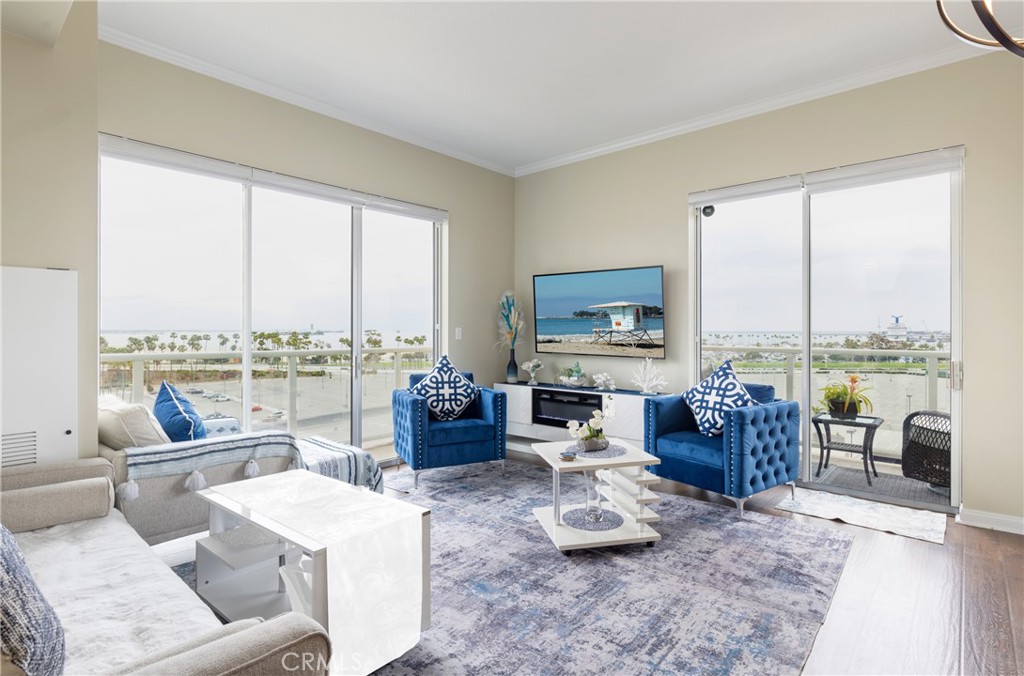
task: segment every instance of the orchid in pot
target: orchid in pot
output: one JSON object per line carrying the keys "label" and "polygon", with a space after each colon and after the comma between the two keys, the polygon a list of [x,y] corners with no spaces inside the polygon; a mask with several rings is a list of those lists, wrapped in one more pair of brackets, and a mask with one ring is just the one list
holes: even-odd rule
{"label": "orchid in pot", "polygon": [[570,436],[578,440],[578,444],[583,452],[607,449],[609,444],[604,432],[605,424],[612,420],[614,416],[614,408],[612,399],[609,395],[604,410],[595,409],[590,420],[585,423],[571,419],[567,425]]}

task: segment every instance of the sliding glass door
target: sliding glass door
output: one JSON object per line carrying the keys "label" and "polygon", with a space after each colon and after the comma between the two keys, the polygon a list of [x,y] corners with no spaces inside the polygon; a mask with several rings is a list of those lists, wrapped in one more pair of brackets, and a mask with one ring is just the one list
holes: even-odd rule
{"label": "sliding glass door", "polygon": [[[854,385],[867,398],[858,405],[859,416],[852,422],[824,413],[815,418],[814,443],[836,446],[813,470],[811,480],[826,485],[910,502],[949,505],[950,451],[932,472],[915,471],[915,458],[903,458],[905,422],[947,431],[951,412],[950,365],[952,334],[951,178],[946,172],[913,178],[815,190],[810,195],[811,344],[814,364],[811,392],[823,411],[825,387]],[[941,442],[940,433],[930,440]]]}
{"label": "sliding glass door", "polygon": [[299,436],[318,435],[341,441],[351,438],[351,353],[344,344],[351,339],[351,235],[352,207],[338,202],[255,186],[252,191],[252,394],[253,429],[275,428],[290,429]]}
{"label": "sliding glass door", "polygon": [[435,294],[436,226],[428,220],[368,209],[363,209],[361,227],[361,333],[363,337],[361,385],[361,435],[364,447],[383,457],[383,448],[391,448],[393,435],[392,424],[391,393],[393,389],[408,386],[409,373],[430,371],[434,362],[436,339],[436,323],[433,311]]}
{"label": "sliding glass door", "polygon": [[[743,381],[775,385],[777,396],[801,402],[802,416],[802,479],[820,488],[903,504],[944,508],[959,504],[959,222],[962,149],[953,148],[691,195],[694,212],[695,382],[728,357]],[[859,410],[835,409],[828,400],[835,391],[851,391],[863,394]]]}

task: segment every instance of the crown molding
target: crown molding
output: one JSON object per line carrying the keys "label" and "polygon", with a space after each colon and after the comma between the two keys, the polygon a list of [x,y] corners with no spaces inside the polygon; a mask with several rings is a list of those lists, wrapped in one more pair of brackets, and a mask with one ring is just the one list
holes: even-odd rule
{"label": "crown molding", "polygon": [[964,49],[965,45],[955,44],[940,51],[862,72],[821,85],[801,89],[689,120],[560,156],[517,167],[513,176],[520,177],[598,157],[604,155],[640,146],[818,99],[979,56],[983,56],[984,52],[976,54]]}
{"label": "crown molding", "polygon": [[516,167],[499,164],[446,146],[425,138],[386,126],[319,99],[301,94],[205,60],[199,59],[109,27],[102,24],[98,25],[99,38],[103,41],[200,74],[438,153],[498,173],[516,178],[564,166],[803,103],[986,54],[957,43],[939,51],[861,72],[820,85],[800,89],[627,137]]}
{"label": "crown molding", "polygon": [[100,40],[181,68],[204,75],[337,120],[462,161],[508,176],[513,176],[514,169],[435,143],[430,140],[389,127],[365,118],[332,104],[238,72],[234,70],[157,44],[101,24],[97,27]]}

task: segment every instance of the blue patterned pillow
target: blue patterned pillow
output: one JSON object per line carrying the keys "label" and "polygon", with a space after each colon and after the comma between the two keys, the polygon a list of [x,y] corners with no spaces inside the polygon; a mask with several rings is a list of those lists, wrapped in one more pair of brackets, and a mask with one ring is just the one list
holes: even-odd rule
{"label": "blue patterned pillow", "polygon": [[6,527],[0,526],[0,537],[2,541],[2,568],[0,572],[0,587],[4,591],[0,600],[0,635],[3,652],[10,656],[12,662],[30,676],[63,674],[65,655],[65,638],[62,626],[54,610],[42,595],[28,568],[23,554],[16,540]]}
{"label": "blue patterned pillow", "polygon": [[443,355],[432,371],[410,389],[411,393],[425,397],[429,411],[439,420],[446,421],[456,419],[476,398],[479,388],[457,370],[450,362],[447,356]]}
{"label": "blue patterned pillow", "polygon": [[714,371],[702,382],[683,393],[683,397],[691,408],[701,433],[709,436],[722,435],[724,421],[724,412],[737,408],[752,405],[756,403],[735,375],[730,360],[726,361]]}

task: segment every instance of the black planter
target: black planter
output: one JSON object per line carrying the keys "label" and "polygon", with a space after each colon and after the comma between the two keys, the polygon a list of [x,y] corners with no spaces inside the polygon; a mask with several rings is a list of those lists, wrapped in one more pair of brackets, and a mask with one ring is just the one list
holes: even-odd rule
{"label": "black planter", "polygon": [[[830,400],[828,403],[829,413],[832,417],[842,419],[855,419],[859,413],[859,409],[857,403],[852,401],[847,404],[844,400]],[[846,409],[844,412],[844,405]]]}

